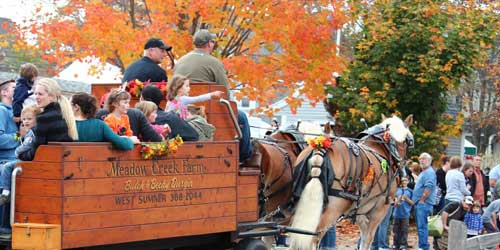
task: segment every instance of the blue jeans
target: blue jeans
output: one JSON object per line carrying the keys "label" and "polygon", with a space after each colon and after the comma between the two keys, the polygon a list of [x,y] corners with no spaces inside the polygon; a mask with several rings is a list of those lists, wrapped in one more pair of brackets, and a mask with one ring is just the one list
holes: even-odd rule
{"label": "blue jeans", "polygon": [[428,242],[428,216],[432,213],[433,207],[431,205],[419,203],[415,205],[415,217],[418,235],[418,247],[424,250],[429,250],[430,246]]}
{"label": "blue jeans", "polygon": [[244,161],[252,155],[252,146],[250,142],[250,138],[251,136],[250,132],[250,128],[248,120],[244,112],[238,110],[238,123],[242,133],[242,138],[240,139],[239,146],[239,150],[240,162]]}
{"label": "blue jeans", "polygon": [[14,161],[10,161],[1,166],[0,172],[1,170],[0,181],[0,188],[6,190],[11,190],[11,177],[13,169],[19,161],[20,160],[12,160]]}
{"label": "blue jeans", "polygon": [[393,206],[390,206],[384,218],[379,225],[376,232],[371,246],[371,250],[388,249],[389,249],[388,236],[388,229],[390,225],[390,221],[393,209]]}
{"label": "blue jeans", "polygon": [[320,246],[319,250],[335,250],[336,248],[336,226],[333,226],[328,230],[322,239],[319,246]]}

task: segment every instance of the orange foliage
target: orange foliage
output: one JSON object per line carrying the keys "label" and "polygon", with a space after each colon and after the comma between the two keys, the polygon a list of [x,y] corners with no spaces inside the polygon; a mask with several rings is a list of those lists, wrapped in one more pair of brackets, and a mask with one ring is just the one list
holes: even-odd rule
{"label": "orange foliage", "polygon": [[[273,111],[269,108],[270,99],[274,98],[280,93],[287,95],[290,106],[294,111],[303,101],[292,96],[296,89],[314,104],[324,99],[324,85],[334,83],[332,72],[340,72],[345,68],[344,59],[336,55],[336,46],[333,35],[335,30],[341,27],[349,20],[343,10],[346,0],[312,1],[280,1],[258,0],[251,1],[241,0],[228,1],[222,0],[177,0],[121,1],[113,0],[101,1],[73,0],[63,7],[58,8],[56,13],[47,17],[41,14],[41,8],[32,16],[40,18],[28,27],[16,27],[21,40],[36,34],[36,47],[44,52],[44,58],[59,70],[72,61],[90,56],[97,56],[103,62],[109,62],[123,69],[142,55],[144,42],[151,37],[159,37],[172,46],[177,59],[192,49],[192,33],[201,27],[208,28],[218,35],[215,56],[221,58],[229,73],[233,88],[237,88],[242,94],[235,96],[240,97],[245,96],[260,103],[261,107],[258,111],[271,115]],[[163,66],[171,76],[171,70],[166,59]],[[134,3],[134,12],[131,11],[130,3]]]}

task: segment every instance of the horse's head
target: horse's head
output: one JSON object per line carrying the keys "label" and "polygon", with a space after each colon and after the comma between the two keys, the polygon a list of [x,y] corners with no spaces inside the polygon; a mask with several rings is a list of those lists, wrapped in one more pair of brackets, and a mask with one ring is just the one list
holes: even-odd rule
{"label": "horse's head", "polygon": [[397,116],[393,115],[390,119],[383,116],[383,121],[379,125],[386,129],[383,138],[386,143],[391,154],[398,162],[406,158],[407,151],[414,146],[414,141],[413,136],[410,130],[409,131],[409,127],[413,122],[413,118],[411,114],[406,118],[404,122]]}

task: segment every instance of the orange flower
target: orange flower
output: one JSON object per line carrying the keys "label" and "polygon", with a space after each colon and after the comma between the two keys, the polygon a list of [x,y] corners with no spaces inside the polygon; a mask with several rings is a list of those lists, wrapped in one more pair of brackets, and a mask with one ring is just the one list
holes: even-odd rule
{"label": "orange flower", "polygon": [[371,165],[369,165],[367,171],[366,175],[363,177],[362,182],[363,184],[367,184],[372,182],[374,177],[374,173]]}

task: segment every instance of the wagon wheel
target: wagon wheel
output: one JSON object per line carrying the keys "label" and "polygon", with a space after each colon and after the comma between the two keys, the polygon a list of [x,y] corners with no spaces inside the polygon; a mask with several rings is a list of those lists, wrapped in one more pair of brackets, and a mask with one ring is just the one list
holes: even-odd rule
{"label": "wagon wheel", "polygon": [[248,238],[241,241],[236,245],[235,250],[267,250],[267,248],[265,244],[262,240],[254,238]]}

